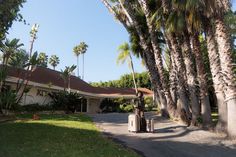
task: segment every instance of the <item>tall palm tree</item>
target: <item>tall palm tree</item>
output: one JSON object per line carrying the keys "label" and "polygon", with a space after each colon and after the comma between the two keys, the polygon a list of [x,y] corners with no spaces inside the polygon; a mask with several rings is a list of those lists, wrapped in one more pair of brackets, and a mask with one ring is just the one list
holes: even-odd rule
{"label": "tall palm tree", "polygon": [[225,101],[227,105],[228,117],[228,132],[229,136],[236,137],[236,123],[235,125],[236,117],[236,88],[233,59],[232,53],[232,49],[231,40],[229,33],[229,30],[224,20],[225,15],[229,10],[230,12],[230,1],[228,0],[216,0],[217,4],[216,11],[214,16],[215,24],[215,28],[216,40],[218,44],[218,49],[222,71],[224,83],[224,85]]}
{"label": "tall palm tree", "polygon": [[74,47],[73,50],[74,54],[76,55],[77,61],[77,77],[80,77],[79,70],[79,55],[81,54],[79,45],[78,45]]}
{"label": "tall palm tree", "polygon": [[[154,26],[156,26],[153,20],[152,19],[154,18],[152,18],[154,14],[148,5],[147,1],[145,0],[138,0],[139,3],[145,15],[147,23],[148,31],[150,35],[151,44],[153,49],[156,62],[156,66],[157,66],[161,81],[162,82],[165,95],[167,102],[168,105],[173,108],[174,107],[176,107],[172,99],[168,84],[169,83],[167,78],[165,74],[164,66],[163,65],[162,50],[160,46],[162,44],[160,38],[159,40],[158,36],[160,33],[161,32]],[[157,32],[159,31],[159,33]]]}
{"label": "tall palm tree", "polygon": [[53,68],[55,71],[55,67],[59,64],[60,61],[58,56],[54,55],[52,55],[49,60],[49,65],[50,63]]}
{"label": "tall palm tree", "polygon": [[38,58],[39,62],[39,66],[46,67],[47,67],[48,61],[48,55],[45,54],[47,53],[42,52],[40,54],[39,52]]}
{"label": "tall palm tree", "polygon": [[129,44],[125,42],[126,43],[122,43],[124,44],[120,45],[118,49],[119,53],[117,60],[117,64],[121,63],[124,64],[124,62],[127,62],[130,69],[131,69],[133,80],[134,85],[136,94],[138,93],[137,85],[135,77],[135,74],[133,62],[131,54],[131,50]]}
{"label": "tall palm tree", "polygon": [[211,71],[213,83],[217,101],[216,100],[216,104],[218,107],[218,120],[216,130],[219,132],[226,132],[227,130],[227,106],[224,101],[225,100],[225,96],[223,88],[224,86],[223,77],[221,71],[221,65],[218,51],[217,47],[216,36],[215,38],[214,28],[212,22],[213,21],[206,17],[203,18],[204,22],[204,27],[206,38],[207,44],[207,48],[210,65],[210,69]]}
{"label": "tall palm tree", "polygon": [[[139,6],[136,2],[135,6],[132,5],[126,1],[122,2],[123,1],[114,1],[110,3],[106,0],[101,0],[104,5],[106,6],[110,13],[111,13],[120,21],[130,34],[131,38],[135,37],[133,41],[132,39],[132,44],[135,43],[139,48],[138,52],[140,52],[141,56],[145,62],[145,64],[150,74],[150,78],[153,85],[156,96],[160,98],[160,107],[162,116],[168,117],[169,115],[167,108],[167,103],[163,90],[162,86],[162,82],[160,80],[160,76],[156,66],[152,66],[156,64],[155,59],[152,48],[150,46],[150,41],[147,34],[145,23],[141,23],[139,22],[145,21],[144,17],[138,16],[141,14],[136,12],[134,8],[136,8]],[[140,20],[141,17],[144,20]]]}
{"label": "tall palm tree", "polygon": [[84,55],[87,51],[88,46],[85,42],[81,42],[79,46],[80,46],[80,53],[82,54],[83,60],[83,67],[82,65],[83,69],[82,74],[82,79],[84,79]]}

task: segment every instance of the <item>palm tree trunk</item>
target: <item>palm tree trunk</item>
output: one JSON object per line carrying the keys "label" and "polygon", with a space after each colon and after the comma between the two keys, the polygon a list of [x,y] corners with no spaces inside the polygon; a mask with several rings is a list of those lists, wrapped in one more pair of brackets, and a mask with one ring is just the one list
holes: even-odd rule
{"label": "palm tree trunk", "polygon": [[172,34],[167,34],[166,36],[170,42],[172,46],[173,51],[171,52],[174,54],[172,54],[176,65],[178,85],[179,104],[181,105],[177,106],[180,109],[178,109],[181,114],[181,119],[189,125],[190,123],[189,119],[190,121],[191,114],[189,110],[189,102],[186,89],[186,81],[184,75],[185,77],[185,67],[182,55],[181,54],[181,49],[178,44],[176,37],[174,33],[170,33]]}
{"label": "palm tree trunk", "polygon": [[77,76],[80,77],[79,74],[79,54],[77,57]]}
{"label": "palm tree trunk", "polygon": [[206,23],[205,27],[207,44],[208,53],[210,65],[215,92],[217,101],[218,111],[218,116],[219,114],[216,130],[220,132],[225,132],[227,129],[227,107],[225,103],[224,104],[225,95],[223,89],[223,77],[221,71],[220,61],[219,54],[217,50],[217,45],[215,37],[212,26],[209,23],[208,25],[206,24],[210,22],[209,21],[208,19],[205,23]]}
{"label": "palm tree trunk", "polygon": [[178,101],[177,94],[177,80],[176,65],[172,55],[173,54],[172,52],[173,50],[171,44],[169,40],[166,36],[164,32],[164,37],[168,47],[170,51],[169,57],[170,55],[170,61],[171,65],[170,66],[169,78],[170,86],[169,84],[170,88],[169,86],[171,96],[172,98],[172,102],[173,100],[174,104],[177,104],[177,99]]}
{"label": "palm tree trunk", "polygon": [[[176,69],[176,65],[175,63],[172,55],[170,55],[171,65],[170,74],[169,72],[170,87],[169,86],[170,90],[171,96],[174,103],[175,104],[177,104],[177,99],[178,101],[177,94],[177,79],[176,75],[177,77]],[[172,50],[171,51],[172,53]]]}
{"label": "palm tree trunk", "polygon": [[167,102],[169,108],[175,108],[174,102],[173,102],[168,85],[168,81],[166,75],[165,77],[165,73],[163,65],[162,57],[161,53],[162,53],[159,45],[158,38],[156,31],[155,26],[152,21],[152,15],[150,10],[145,0],[138,0],[138,1],[144,12],[146,18],[148,29],[150,35],[151,43],[153,49],[156,62],[156,65],[158,69],[158,71],[160,75],[161,83],[162,83],[164,92]]}
{"label": "palm tree trunk", "polygon": [[138,94],[137,83],[136,84],[135,74],[134,67],[131,55],[129,53],[129,57],[131,66],[133,81],[135,89],[136,95]]}
{"label": "palm tree trunk", "polygon": [[84,80],[84,52],[83,54],[83,71],[82,76],[82,80]]}
{"label": "palm tree trunk", "polygon": [[193,51],[195,55],[197,68],[197,72],[199,81],[200,91],[201,109],[203,110],[201,110],[203,121],[203,125],[207,127],[208,127],[212,125],[211,112],[209,97],[208,92],[207,82],[208,78],[207,77],[203,60],[203,57],[201,53],[199,38],[199,34],[197,33],[195,33],[192,37],[191,42],[192,40],[193,50]]}
{"label": "palm tree trunk", "polygon": [[225,25],[224,20],[222,15],[220,15],[215,18],[216,36],[217,41],[218,45],[219,54],[222,71],[224,83],[225,102],[227,103],[228,119],[228,132],[229,136],[234,137],[236,137],[236,87],[236,81],[235,76],[233,71],[234,67],[232,53],[232,49],[230,39],[230,37],[227,26]]}
{"label": "palm tree trunk", "polygon": [[198,125],[198,121],[197,120],[200,116],[200,106],[197,91],[197,79],[196,81],[197,74],[196,74],[193,55],[191,49],[190,40],[188,32],[186,32],[183,37],[183,43],[182,47],[184,60],[186,67],[186,77],[187,79],[188,89],[190,97],[191,106],[192,110],[192,116],[191,125],[196,126]]}
{"label": "palm tree trunk", "polygon": [[155,97],[157,97],[161,100],[159,100],[161,104],[158,104],[161,106],[159,106],[161,111],[161,115],[164,117],[169,117],[169,115],[167,107],[167,103],[166,98],[163,91],[161,81],[160,83],[160,78],[158,72],[157,73],[158,69],[157,70],[156,66],[152,66],[155,65],[155,58],[153,54],[151,52],[149,55],[145,54],[144,58],[146,65],[147,68],[150,74],[150,79],[154,88],[155,88],[157,92],[156,94],[159,94]]}

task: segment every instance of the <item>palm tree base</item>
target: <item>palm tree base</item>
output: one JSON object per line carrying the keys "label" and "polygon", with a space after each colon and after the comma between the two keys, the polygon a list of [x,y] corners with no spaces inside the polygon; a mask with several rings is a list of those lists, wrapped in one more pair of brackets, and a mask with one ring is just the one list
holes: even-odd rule
{"label": "palm tree base", "polygon": [[228,116],[228,135],[231,139],[232,138],[236,139],[236,97],[233,98],[229,100],[228,100],[227,104]]}

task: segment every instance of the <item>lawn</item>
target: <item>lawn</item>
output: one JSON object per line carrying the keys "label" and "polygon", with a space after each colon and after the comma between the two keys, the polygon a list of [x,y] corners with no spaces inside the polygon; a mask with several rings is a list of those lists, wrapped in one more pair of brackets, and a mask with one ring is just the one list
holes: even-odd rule
{"label": "lawn", "polygon": [[41,120],[31,120],[32,115],[19,115],[20,120],[12,121],[13,122],[0,123],[0,157],[139,157],[136,153],[119,145],[108,139],[103,137],[94,124],[92,123],[90,118],[84,115],[40,115]]}

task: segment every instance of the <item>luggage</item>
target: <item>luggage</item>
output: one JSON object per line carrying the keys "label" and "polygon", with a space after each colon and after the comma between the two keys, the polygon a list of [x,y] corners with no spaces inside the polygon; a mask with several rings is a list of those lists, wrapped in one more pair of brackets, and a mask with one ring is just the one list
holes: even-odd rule
{"label": "luggage", "polygon": [[128,131],[131,132],[136,132],[140,131],[140,120],[139,116],[134,114],[130,114],[128,117]]}

